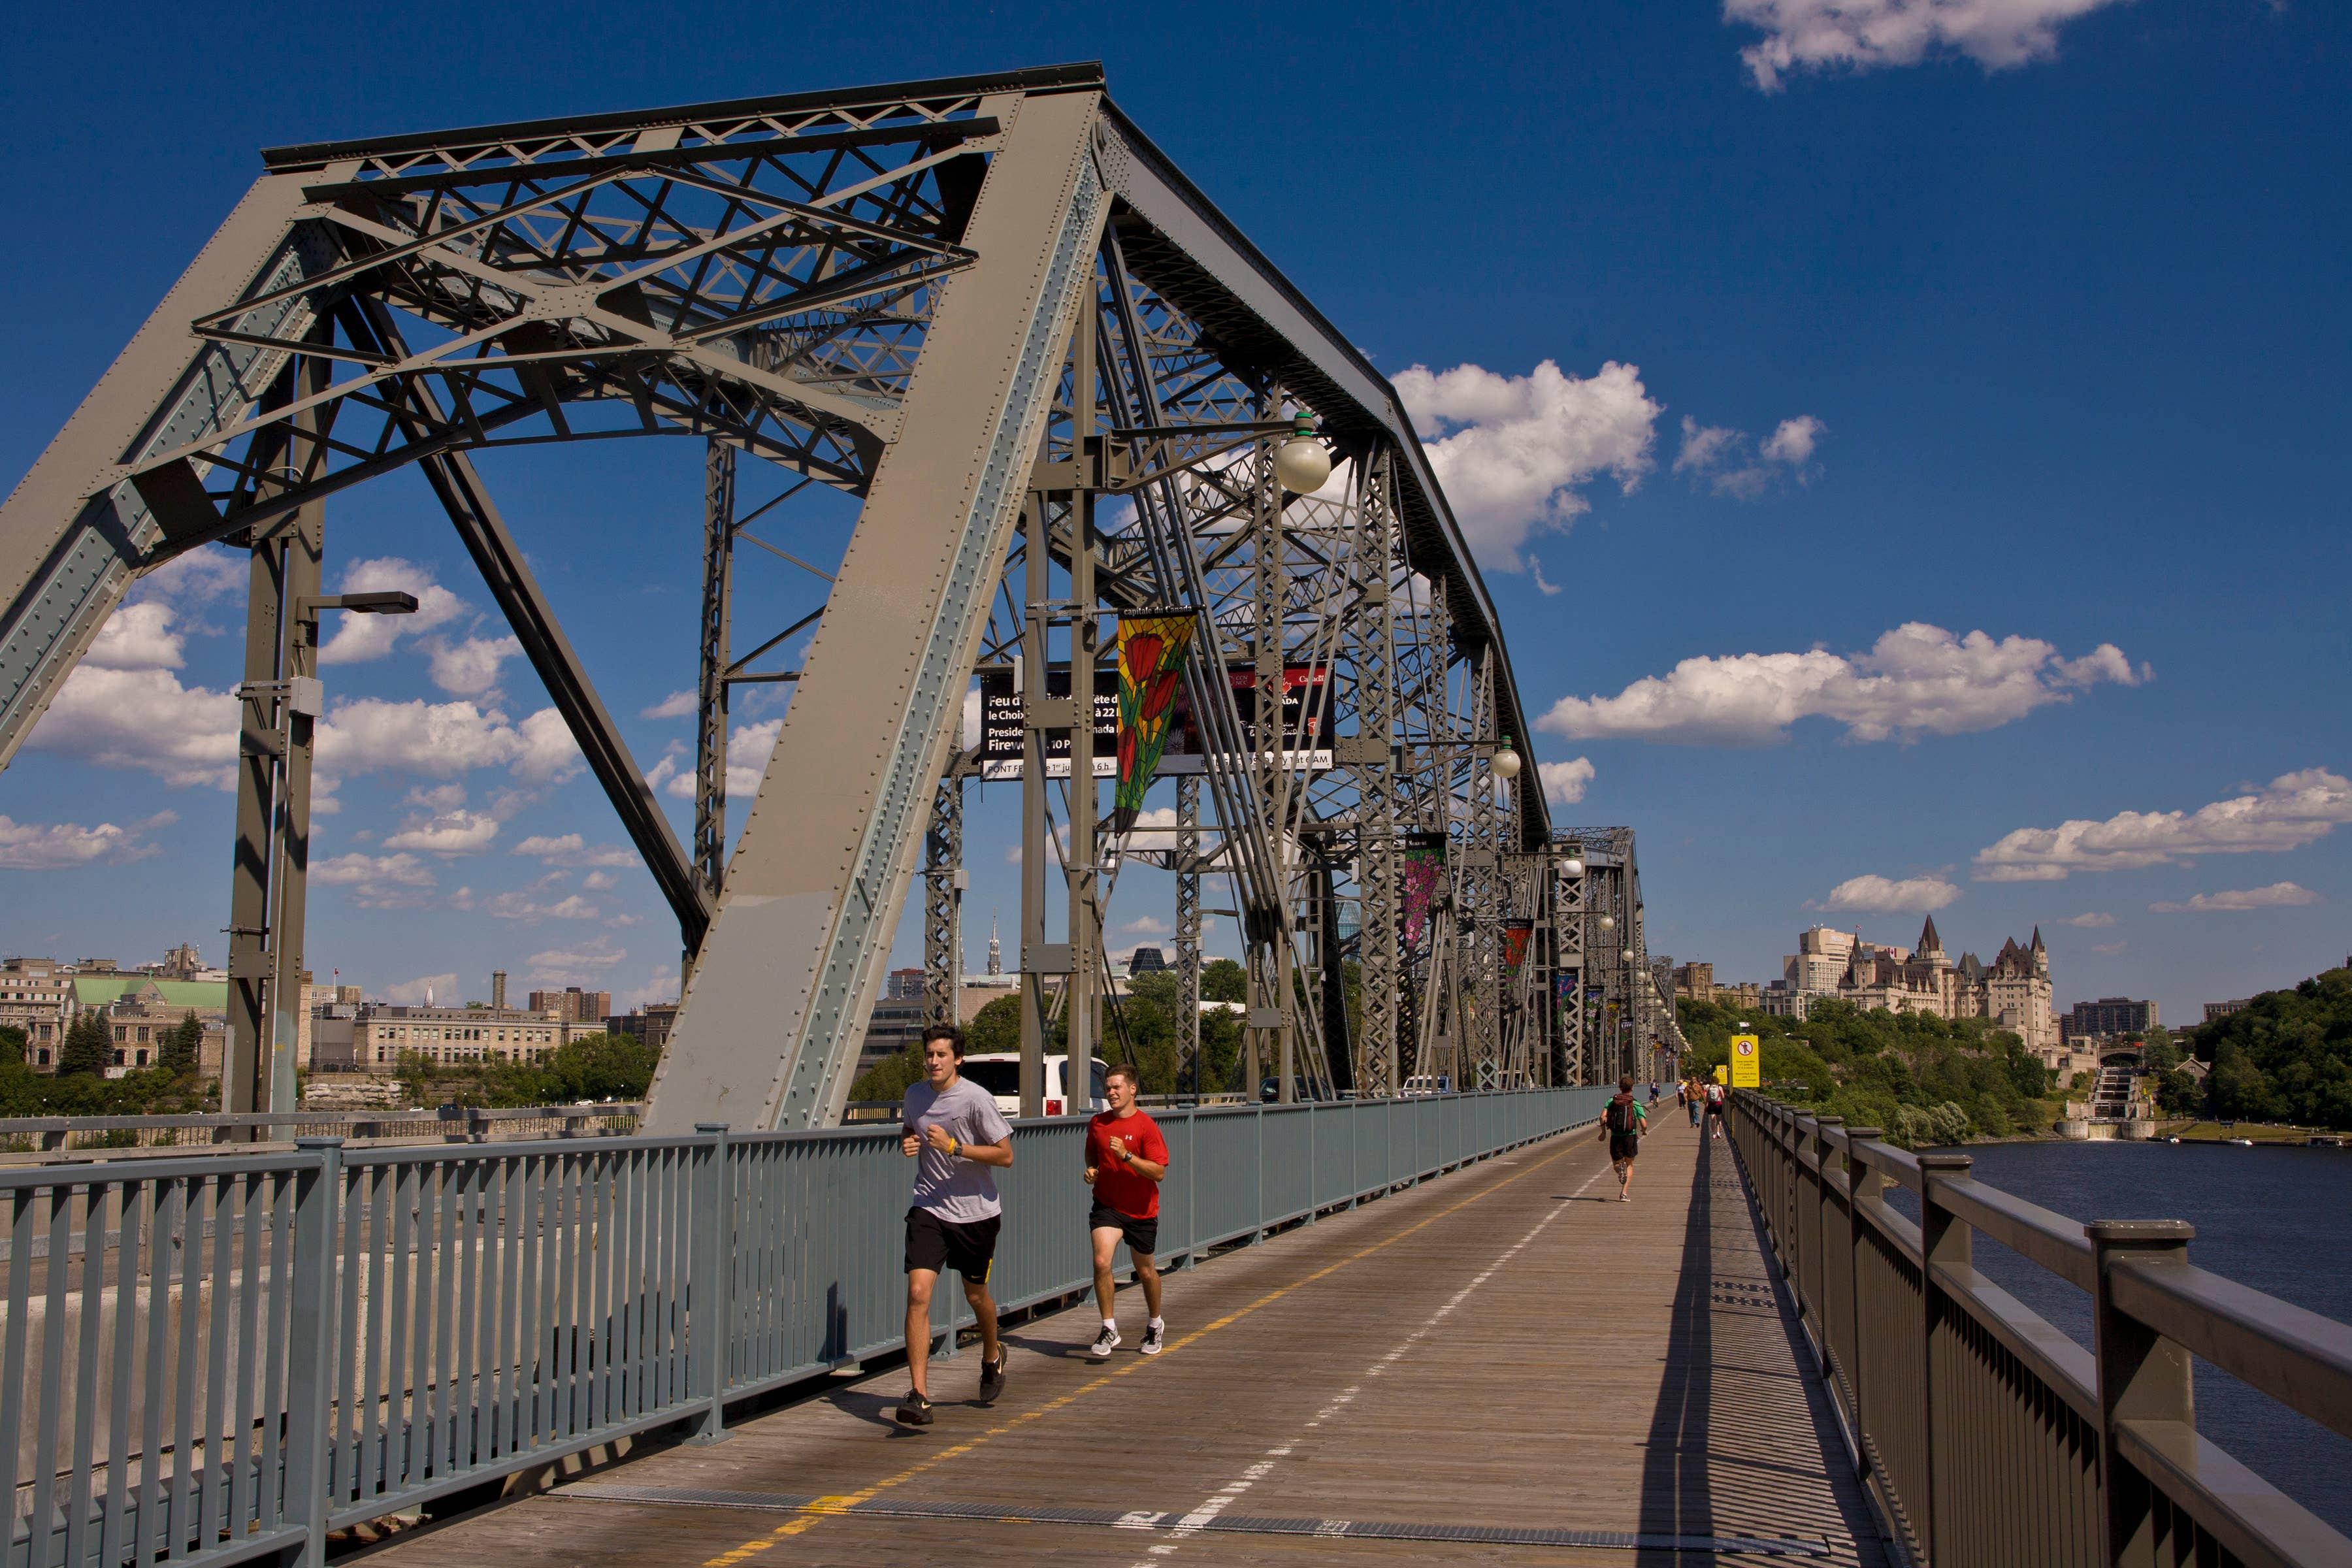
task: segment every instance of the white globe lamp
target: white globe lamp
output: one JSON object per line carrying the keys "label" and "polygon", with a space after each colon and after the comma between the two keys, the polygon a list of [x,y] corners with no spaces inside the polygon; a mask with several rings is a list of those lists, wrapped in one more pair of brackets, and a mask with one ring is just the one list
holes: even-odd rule
{"label": "white globe lamp", "polygon": [[1600,929],[1604,931],[1613,931],[1616,924],[1613,915],[1604,914],[1600,917],[1599,925]]}
{"label": "white globe lamp", "polygon": [[1563,874],[1570,878],[1581,878],[1585,873],[1585,866],[1580,858],[1570,857],[1564,861],[1561,868]]}
{"label": "white globe lamp", "polygon": [[1332,468],[1330,452],[1315,435],[1313,422],[1302,414],[1297,419],[1293,436],[1275,450],[1275,477],[1285,489],[1296,494],[1309,495],[1319,489],[1328,479]]}
{"label": "white globe lamp", "polygon": [[1522,760],[1514,748],[1511,737],[1504,736],[1499,748],[1490,759],[1490,767],[1496,776],[1506,782],[1515,779],[1521,771]]}

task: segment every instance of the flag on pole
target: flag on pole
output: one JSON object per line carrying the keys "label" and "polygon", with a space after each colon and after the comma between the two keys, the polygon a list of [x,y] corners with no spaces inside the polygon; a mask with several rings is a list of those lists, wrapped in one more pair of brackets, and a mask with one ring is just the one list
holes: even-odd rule
{"label": "flag on pole", "polygon": [[1114,831],[1124,835],[1134,827],[1167,741],[1186,658],[1197,622],[1191,610],[1121,616],[1118,630],[1118,774],[1114,799]]}
{"label": "flag on pole", "polygon": [[1405,835],[1398,858],[1402,885],[1402,909],[1407,963],[1419,960],[1444,880],[1447,836],[1442,832],[1412,832]]}

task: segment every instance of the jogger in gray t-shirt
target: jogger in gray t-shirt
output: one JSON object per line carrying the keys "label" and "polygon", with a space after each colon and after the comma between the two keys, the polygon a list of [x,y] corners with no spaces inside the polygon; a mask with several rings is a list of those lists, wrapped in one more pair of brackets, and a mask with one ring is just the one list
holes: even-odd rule
{"label": "jogger in gray t-shirt", "polygon": [[940,1272],[950,1268],[958,1271],[982,1334],[981,1404],[993,1404],[1004,1386],[1004,1353],[999,1340],[996,1308],[986,1283],[1001,1224],[1002,1206],[992,1173],[1013,1164],[1012,1129],[989,1093],[958,1075],[965,1044],[960,1028],[931,1025],[924,1036],[926,1081],[909,1088],[904,1100],[903,1153],[919,1161],[906,1224],[907,1348],[912,1386],[896,1411],[898,1421],[926,1426],[934,1419],[927,1387],[932,1295]]}

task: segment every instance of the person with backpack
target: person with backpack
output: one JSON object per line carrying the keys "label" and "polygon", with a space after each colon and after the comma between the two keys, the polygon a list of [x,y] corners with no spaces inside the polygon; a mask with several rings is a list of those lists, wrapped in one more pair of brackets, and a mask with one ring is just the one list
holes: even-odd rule
{"label": "person with backpack", "polygon": [[1619,1079],[1618,1091],[1603,1110],[1603,1135],[1609,1143],[1611,1160],[1621,1183],[1620,1202],[1630,1202],[1630,1180],[1638,1152],[1639,1140],[1646,1123],[1646,1109],[1635,1096],[1633,1078],[1626,1075]]}
{"label": "person with backpack", "polygon": [[1706,1113],[1712,1137],[1719,1141],[1723,1136],[1723,1120],[1725,1112],[1726,1090],[1722,1083],[1710,1081],[1705,1086]]}

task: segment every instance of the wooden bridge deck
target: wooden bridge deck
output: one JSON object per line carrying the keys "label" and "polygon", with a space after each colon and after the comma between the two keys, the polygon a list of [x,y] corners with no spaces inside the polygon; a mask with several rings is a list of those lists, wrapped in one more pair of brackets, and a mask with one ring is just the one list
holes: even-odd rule
{"label": "wooden bridge deck", "polygon": [[970,1405],[978,1354],[934,1364],[937,1426],[909,1434],[889,1419],[904,1370],[848,1378],[738,1426],[721,1445],[666,1447],[543,1491],[396,1536],[367,1552],[385,1568],[535,1568],[539,1565],[675,1564],[681,1568],[967,1561],[1089,1564],[1458,1563],[1661,1563],[1687,1554],[1874,1564],[1889,1561],[1849,1469],[1781,1289],[1768,1271],[1727,1142],[1704,1145],[1669,1104],[1637,1168],[1634,1203],[1619,1205],[1603,1151],[1590,1131],[1520,1150],[1169,1278],[1170,1349],[1154,1361],[1136,1355],[1140,1298],[1121,1290],[1122,1350],[1106,1365],[1084,1356],[1097,1322],[1090,1304],[1012,1328],[1009,1391],[993,1410]]}

